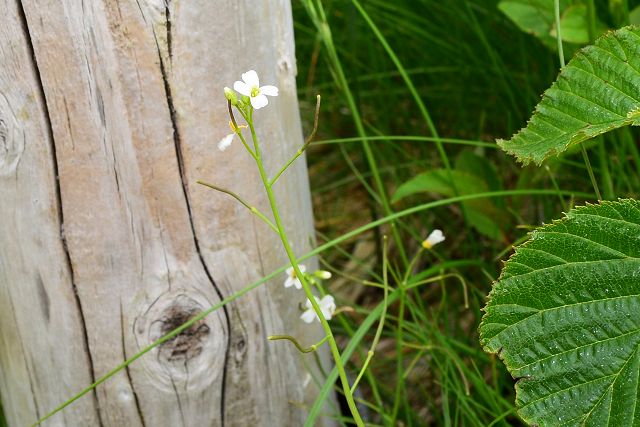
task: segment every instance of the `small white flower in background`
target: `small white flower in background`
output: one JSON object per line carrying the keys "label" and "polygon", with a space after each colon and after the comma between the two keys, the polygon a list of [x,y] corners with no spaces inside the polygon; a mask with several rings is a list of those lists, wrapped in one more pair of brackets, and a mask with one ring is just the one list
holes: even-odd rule
{"label": "small white flower in background", "polygon": [[229,134],[224,137],[219,141],[217,146],[220,151],[224,151],[230,146],[233,141],[234,137],[239,131],[240,128],[245,128],[248,126],[246,125],[240,125],[236,128],[233,124],[233,122],[229,121],[229,126],[232,131],[233,132]]}
{"label": "small white flower in background", "polygon": [[[293,268],[294,267],[289,267],[286,271],[287,278],[284,283],[284,287],[287,288],[294,286],[298,289],[302,289],[302,285]],[[303,264],[299,264],[299,268],[302,273],[306,272],[306,268]]]}
{"label": "small white flower in background", "polygon": [[425,239],[422,243],[423,248],[428,249],[430,249],[435,245],[444,241],[445,239],[444,235],[442,231],[438,229],[434,229],[429,235],[426,240]]}
{"label": "small white flower in background", "polygon": [[[315,299],[319,306],[322,313],[326,320],[330,320],[335,312],[336,308],[334,297],[330,295],[326,295],[320,300],[314,296]],[[314,318],[319,320],[317,315],[313,309],[312,305],[309,299],[305,303],[305,307],[306,309],[300,317],[304,322],[309,323],[313,322]]]}
{"label": "small white flower in background", "polygon": [[260,109],[268,104],[268,98],[264,95],[273,96],[278,96],[278,88],[271,85],[267,85],[260,87],[257,73],[253,70],[250,70],[242,74],[242,81],[236,81],[233,86],[236,91],[242,95],[250,97],[251,106],[256,109]]}

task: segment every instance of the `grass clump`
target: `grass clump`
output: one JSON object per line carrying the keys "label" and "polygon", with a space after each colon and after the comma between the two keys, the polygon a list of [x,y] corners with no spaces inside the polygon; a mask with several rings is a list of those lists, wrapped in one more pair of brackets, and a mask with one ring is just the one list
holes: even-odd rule
{"label": "grass clump", "polygon": [[[579,201],[596,197],[579,149],[546,163],[543,168],[521,168],[498,149],[494,140],[511,136],[524,126],[542,92],[553,82],[558,71],[558,54],[533,35],[525,33],[498,8],[499,1],[453,0],[445,3],[426,0],[335,0],[326,2],[303,0],[294,6],[298,65],[298,78],[303,117],[311,116],[313,94],[321,92],[324,101],[317,141],[308,152],[316,221],[320,236],[328,242],[354,228],[431,201],[483,193],[492,196],[470,201],[449,203],[400,218],[343,243],[322,255],[322,262],[336,274],[331,289],[351,311],[338,317],[336,332],[345,348],[357,341],[351,360],[351,372],[359,372],[373,343],[378,344],[359,385],[359,401],[371,425],[458,425],[463,426],[522,425],[515,413],[513,382],[500,362],[479,348],[477,330],[485,300],[503,260],[531,228],[558,216]],[[639,160],[633,130],[626,128],[597,138],[586,145],[593,172],[605,199],[636,195]],[[435,227],[444,230],[446,242],[425,253],[419,244]],[[360,337],[362,321],[382,307],[387,311],[378,335],[374,324]],[[614,25],[604,2],[595,2],[600,21]],[[534,190],[552,188],[543,198]],[[501,191],[520,192],[501,197]],[[388,248],[382,243],[388,235]]]}

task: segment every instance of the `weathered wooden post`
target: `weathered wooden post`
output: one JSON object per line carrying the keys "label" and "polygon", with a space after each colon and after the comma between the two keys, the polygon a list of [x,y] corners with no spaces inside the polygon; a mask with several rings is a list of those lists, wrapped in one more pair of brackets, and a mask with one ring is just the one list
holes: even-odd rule
{"label": "weathered wooden post", "polygon": [[[220,153],[215,144],[228,131],[225,99],[221,90],[249,69],[256,69],[265,83],[278,85],[281,95],[256,114],[256,122],[273,172],[302,144],[295,85],[296,72],[289,0],[44,0],[0,0],[3,17],[0,33],[0,395],[10,426],[29,425],[140,349],[189,318],[286,263],[276,235],[233,199],[196,184],[200,178],[237,192],[268,212],[255,168],[239,143]],[[303,364],[314,365],[313,355],[302,358],[288,343],[266,341],[268,334],[289,333],[311,344],[319,335],[318,327],[301,324],[297,305],[304,297],[278,280],[249,293],[135,363],[51,419],[44,425],[105,426],[301,425],[315,390]],[[299,255],[308,250],[312,224],[306,167],[303,159],[284,175],[276,189]]]}

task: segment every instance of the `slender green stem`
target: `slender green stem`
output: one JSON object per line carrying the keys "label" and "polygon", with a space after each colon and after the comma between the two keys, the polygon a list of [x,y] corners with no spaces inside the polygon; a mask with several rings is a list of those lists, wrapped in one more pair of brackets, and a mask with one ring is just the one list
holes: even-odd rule
{"label": "slender green stem", "polygon": [[315,344],[312,345],[306,348],[304,348],[300,345],[296,339],[288,335],[271,335],[273,336],[268,336],[268,340],[273,340],[271,341],[280,340],[287,340],[293,343],[298,350],[303,353],[309,353],[314,351],[318,348],[328,340],[328,336],[326,336],[321,340]]}
{"label": "slender green stem", "polygon": [[[559,57],[561,68],[564,68],[565,62],[562,45],[560,11],[559,0],[554,0],[555,21],[556,25],[557,38]],[[592,184],[598,200],[602,200],[602,198],[595,177],[593,170],[591,166],[584,142],[580,143],[582,155]],[[589,36],[591,43],[595,38],[595,6],[592,0],[587,1],[588,13],[588,24]]]}
{"label": "slender green stem", "polygon": [[601,194],[592,168],[590,162],[584,143],[581,143],[582,153],[585,164],[595,193],[598,201],[602,200]]}
{"label": "slender green stem", "polygon": [[[438,140],[444,143],[456,145],[467,145],[492,149],[499,149],[499,147],[494,143],[485,142],[477,140],[470,140],[451,138],[438,138],[422,136],[408,135],[385,135],[381,136],[368,136],[366,140],[373,141],[381,141],[390,143],[394,143],[396,141],[434,142]],[[314,145],[331,144],[342,144],[350,142],[358,142],[364,139],[361,137],[348,137],[350,138],[328,139],[315,141]]]}
{"label": "slender green stem", "polygon": [[384,290],[383,309],[377,329],[369,351],[368,351],[366,359],[358,375],[351,388],[351,393],[354,393],[363,375],[367,369],[370,362],[373,357],[382,333],[385,321],[388,304],[388,276],[387,272],[388,266],[388,241],[387,236],[383,236],[383,263],[382,267],[383,273],[383,286]]}
{"label": "slender green stem", "polygon": [[404,342],[403,337],[406,287],[407,289],[408,280],[415,265],[424,251],[424,247],[420,247],[405,270],[404,276],[402,280],[398,285],[400,293],[400,300],[397,318],[396,339],[396,365],[397,369],[396,378],[396,385],[394,402],[391,419],[395,421],[399,411],[400,403],[405,401],[402,397],[402,393],[404,389],[404,383],[402,380],[402,373],[404,369],[403,358],[403,346]]}
{"label": "slender green stem", "polygon": [[587,21],[589,38],[589,42],[592,43],[596,40],[596,8],[594,0],[587,0]]}
{"label": "slender green stem", "polygon": [[248,204],[248,203],[235,193],[228,190],[200,180],[196,180],[197,183],[213,189],[231,196],[239,202],[248,209],[255,215],[267,224],[271,229],[277,233],[278,231],[275,225],[263,214],[255,207]]}
{"label": "slender green stem", "polygon": [[[343,91],[345,97],[349,108],[351,112],[358,135],[362,138],[362,147],[377,190],[381,201],[384,212],[387,215],[392,214],[392,210],[386,193],[386,189],[380,175],[376,159],[371,149],[366,131],[356,103],[336,50],[331,33],[323,8],[320,2],[316,2],[316,7],[313,6],[310,1],[303,3],[311,13],[313,21],[318,29],[334,69],[334,74],[338,84]],[[401,258],[405,264],[408,262],[401,237],[394,222],[393,221],[390,225],[395,242]]]}
{"label": "slender green stem", "polygon": [[[228,110],[229,114],[234,130],[241,140],[245,148],[250,155],[256,160],[256,155],[253,150],[251,150],[241,132],[240,128],[237,123],[234,116],[231,101],[228,101],[227,106],[228,104]],[[243,118],[247,119],[243,115]]]}
{"label": "slender green stem", "polygon": [[[398,70],[398,72],[404,81],[409,91],[412,95],[427,125],[436,145],[439,154],[445,168],[450,174],[451,168],[450,162],[439,136],[439,134],[429,112],[409,75],[400,60],[395,53],[380,30],[368,14],[361,5],[358,0],[351,0],[354,5],[363,18],[367,23],[383,47]],[[456,186],[451,175],[448,176],[455,191]]]}
{"label": "slender green stem", "polygon": [[306,139],[303,145],[289,161],[276,173],[269,183],[270,186],[273,186],[280,176],[287,170],[289,166],[299,158],[306,150],[313,140],[317,131],[318,125],[320,106],[321,99],[320,95],[317,95],[316,100],[317,100],[316,105],[313,128],[311,133]]}
{"label": "slender green stem", "polygon": [[355,422],[359,427],[364,425],[353,397],[338,347],[332,332],[331,328],[323,314],[313,293],[306,277],[300,269],[297,259],[294,254],[289,242],[286,231],[282,222],[275,196],[269,183],[270,182],[263,165],[259,144],[252,118],[252,110],[250,110],[248,123],[254,144],[256,156],[256,162],[263,185],[267,195],[278,232],[283,246],[296,275],[299,280],[308,299],[321,324],[324,331],[337,367],[345,396],[348,405]]}
{"label": "slender green stem", "polygon": [[[545,165],[544,167],[548,174],[554,188],[558,191],[560,191],[560,188],[557,182],[553,173],[548,165]],[[569,206],[568,206],[563,198],[559,193],[558,197],[561,203],[565,210],[569,211]]]}
{"label": "slender green stem", "polygon": [[416,288],[425,284],[434,282],[442,280],[451,277],[457,278],[459,280],[463,290],[463,297],[465,310],[469,308],[468,287],[465,280],[460,274],[454,273],[449,273],[447,274],[443,274],[419,281],[406,286],[405,290],[408,290]]}
{"label": "slender green stem", "polygon": [[[464,201],[479,200],[488,198],[522,196],[529,197],[533,195],[542,196],[548,196],[558,194],[556,190],[540,189],[521,189],[517,190],[509,190],[486,192],[441,199],[409,208],[371,222],[348,232],[324,244],[319,246],[300,257],[296,262],[302,262],[361,234],[401,218],[434,208]],[[208,308],[175,329],[151,343],[104,375],[87,387],[34,423],[33,426],[40,424],[73,403],[153,349],[173,338],[222,307],[236,300],[283,273],[289,265],[281,267]],[[586,198],[592,198],[593,194],[580,192],[562,191],[561,194]],[[353,351],[351,344],[356,345],[355,340],[351,340],[349,348],[345,352],[345,362]],[[394,302],[397,297],[396,290],[389,297],[389,303]],[[319,407],[311,410],[318,411]],[[318,397],[324,399],[323,395]]]}
{"label": "slender green stem", "polygon": [[561,33],[560,10],[559,0],[554,0],[554,11],[556,27],[557,46],[558,50],[560,64],[563,69],[565,65],[565,60]]}

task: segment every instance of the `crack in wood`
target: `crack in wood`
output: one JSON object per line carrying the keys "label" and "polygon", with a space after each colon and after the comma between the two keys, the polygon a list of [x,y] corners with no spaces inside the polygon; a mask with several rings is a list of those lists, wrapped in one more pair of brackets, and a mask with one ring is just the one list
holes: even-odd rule
{"label": "crack in wood", "polygon": [[[188,194],[188,185],[185,173],[184,162],[182,152],[182,142],[179,130],[178,120],[176,112],[168,74],[165,65],[160,45],[154,30],[152,30],[155,41],[159,59],[160,70],[163,82],[173,133],[174,144],[179,172],[186,206],[194,243],[198,257],[206,275],[218,297],[222,301],[224,297],[222,292],[215,282],[211,274],[202,254],[196,232],[193,217],[190,200]],[[231,346],[231,332],[230,315],[226,306],[222,306],[228,333],[222,375],[222,382],[220,404],[220,413],[221,427],[225,427],[225,399],[226,393],[225,389],[228,375],[229,361]],[[169,57],[172,55],[170,46],[171,34],[171,26],[167,25],[167,46]],[[170,17],[168,14],[168,2],[166,2],[167,12],[166,19],[170,24]]]}
{"label": "crack in wood", "polygon": [[[136,409],[141,421],[142,426],[145,427],[146,425],[143,413],[140,404],[138,396],[134,385],[132,379],[129,365],[125,365],[125,372],[129,383],[131,387]],[[124,315],[122,308],[122,303],[120,300],[120,317],[121,335],[121,339],[122,353],[123,361],[127,360],[125,341]]]}
{"label": "crack in wood", "polygon": [[37,273],[36,280],[36,287],[39,298],[40,306],[41,310],[44,315],[46,322],[49,323],[50,319],[50,311],[51,307],[50,300],[49,296],[44,285],[42,277],[40,273]]}
{"label": "crack in wood", "polygon": [[[46,125],[47,133],[53,162],[53,171],[55,178],[55,189],[57,217],[59,222],[60,236],[67,266],[73,289],[74,298],[82,328],[83,344],[84,348],[89,364],[89,375],[93,384],[96,379],[94,365],[89,343],[85,317],[81,301],[78,294],[74,276],[74,272],[71,258],[64,232],[64,222],[61,191],[59,180],[57,178],[59,175],[59,167],[50,112],[48,106],[41,73],[39,68],[24,6],[23,0],[17,0],[18,15],[25,37],[26,44],[31,60],[31,64],[37,83],[37,95],[44,112],[44,121]],[[95,387],[92,391],[95,409],[100,427],[104,426],[100,410],[100,405]]]}
{"label": "crack in wood", "polygon": [[166,30],[167,50],[169,62],[172,62],[173,53],[172,52],[172,29],[171,12],[170,8],[171,4],[171,0],[165,0],[165,20]]}

